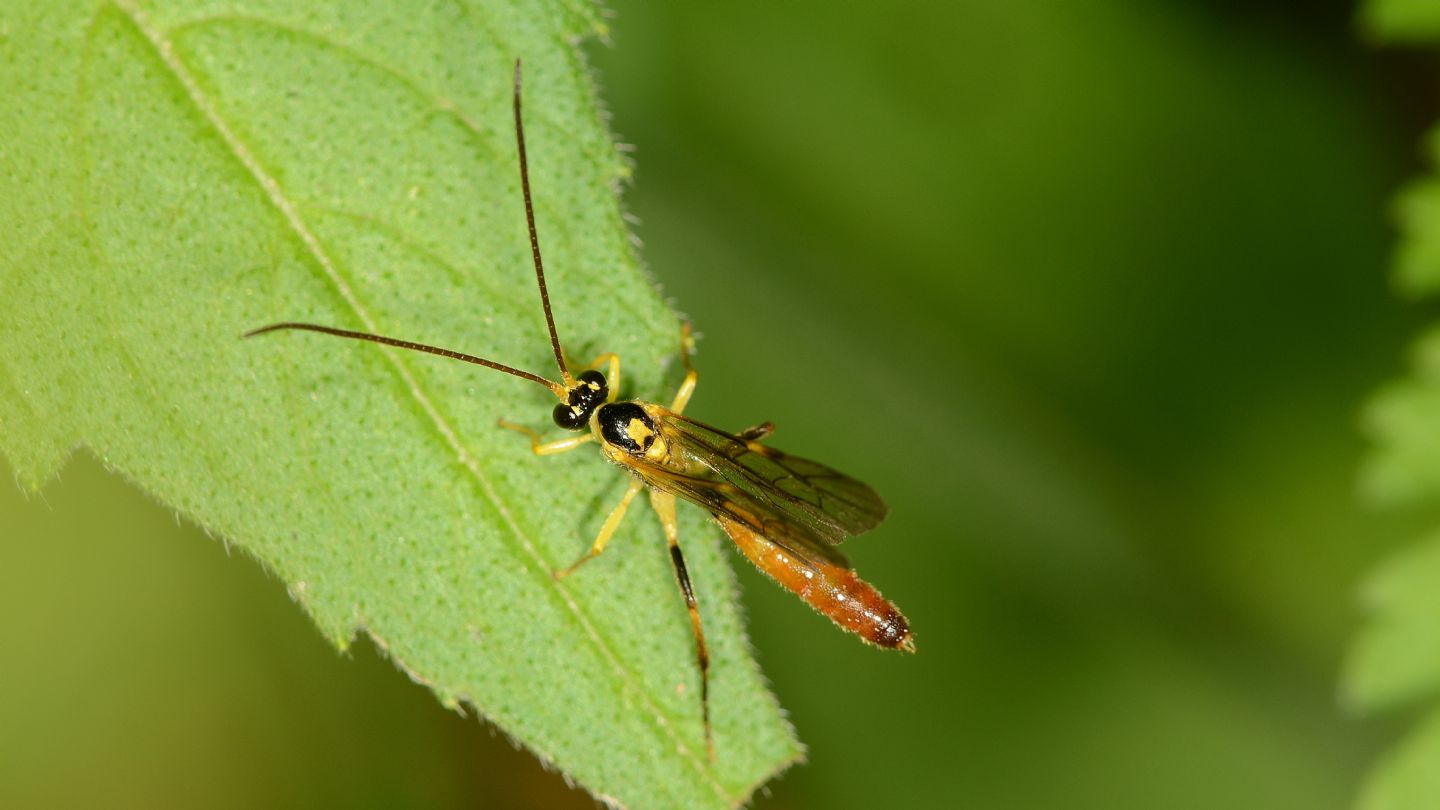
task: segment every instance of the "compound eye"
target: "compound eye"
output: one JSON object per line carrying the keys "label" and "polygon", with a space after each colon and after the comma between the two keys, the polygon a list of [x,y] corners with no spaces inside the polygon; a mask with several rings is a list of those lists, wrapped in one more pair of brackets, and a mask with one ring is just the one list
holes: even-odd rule
{"label": "compound eye", "polygon": [[578,381],[592,384],[603,390],[607,388],[607,381],[603,374],[597,370],[591,369],[583,372],[578,376]]}
{"label": "compound eye", "polygon": [[564,429],[572,431],[581,429],[585,423],[585,416],[577,413],[566,402],[555,405],[552,416],[556,425]]}

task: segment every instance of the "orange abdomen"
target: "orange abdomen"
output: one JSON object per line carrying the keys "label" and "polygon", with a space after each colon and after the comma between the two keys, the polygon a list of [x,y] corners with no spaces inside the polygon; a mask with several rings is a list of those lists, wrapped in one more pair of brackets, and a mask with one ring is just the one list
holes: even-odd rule
{"label": "orange abdomen", "polygon": [[820,560],[801,560],[738,522],[717,515],[717,520],[743,553],[762,571],[844,629],[878,646],[914,652],[914,642],[907,622],[899,610],[868,583],[861,579],[849,568]]}

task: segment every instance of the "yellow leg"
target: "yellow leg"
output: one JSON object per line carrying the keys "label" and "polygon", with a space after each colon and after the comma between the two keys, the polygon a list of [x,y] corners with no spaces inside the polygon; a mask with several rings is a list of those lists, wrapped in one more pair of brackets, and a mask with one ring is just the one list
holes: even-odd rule
{"label": "yellow leg", "polygon": [[[582,368],[599,370],[602,365],[608,364],[609,368],[605,375],[609,391],[607,401],[613,402],[620,387],[620,364],[618,354],[611,352],[606,352],[599,355],[589,364]],[[569,355],[564,354],[567,367],[573,366]]]}
{"label": "yellow leg", "polygon": [[639,479],[634,479],[630,484],[620,502],[607,517],[589,551],[567,568],[555,572],[554,576],[557,580],[562,579],[575,571],[580,565],[597,556],[601,553],[620,524],[632,500],[644,485]]}
{"label": "yellow leg", "polygon": [[602,365],[608,363],[609,368],[605,376],[608,388],[607,402],[615,402],[620,388],[620,361],[618,355],[612,352],[606,352],[596,357],[587,368],[598,369]]}
{"label": "yellow leg", "polygon": [[686,322],[682,327],[681,346],[681,361],[686,371],[685,377],[675,395],[670,410],[678,414],[682,413],[694,391],[698,376],[690,361],[690,351],[693,341],[690,324]]}
{"label": "yellow leg", "polygon": [[557,454],[571,450],[594,439],[593,433],[587,432],[583,434],[549,442],[542,442],[542,438],[535,430],[501,419],[498,423],[501,427],[530,436],[532,450],[534,454],[543,456]]}
{"label": "yellow leg", "polygon": [[701,695],[702,715],[705,739],[708,755],[712,762],[715,758],[715,754],[708,707],[708,678],[709,656],[697,603],[681,550],[678,544],[678,534],[674,495],[650,489],[651,505],[659,518],[665,533],[675,573],[683,594],[691,622],[697,650],[697,664],[701,679]]}

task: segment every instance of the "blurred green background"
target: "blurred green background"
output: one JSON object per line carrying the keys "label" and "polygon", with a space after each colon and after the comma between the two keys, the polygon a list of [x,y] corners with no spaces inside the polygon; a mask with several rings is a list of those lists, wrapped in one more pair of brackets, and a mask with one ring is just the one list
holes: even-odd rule
{"label": "blurred green background", "polygon": [[[1354,497],[1359,410],[1369,390],[1399,373],[1422,314],[1389,293],[1387,199],[1417,169],[1417,138],[1436,110],[1430,62],[1366,48],[1345,3],[1220,2],[650,4],[614,1],[613,47],[589,44],[619,139],[638,145],[636,185],[625,195],[655,279],[703,332],[694,416],[733,428],[773,419],[780,447],[825,460],[872,483],[892,504],[889,522],[847,548],[860,571],[907,611],[921,651],[911,659],[862,647],[737,560],[756,651],[811,755],[756,800],[759,807],[1193,808],[1342,808],[1397,728],[1346,713],[1336,697],[1337,668],[1358,620],[1353,592],[1367,565],[1413,532],[1416,519],[1368,511]],[[364,643],[338,657],[267,573],[106,474],[83,453],[35,500],[0,490],[0,806],[593,807],[486,725],[447,712]]]}

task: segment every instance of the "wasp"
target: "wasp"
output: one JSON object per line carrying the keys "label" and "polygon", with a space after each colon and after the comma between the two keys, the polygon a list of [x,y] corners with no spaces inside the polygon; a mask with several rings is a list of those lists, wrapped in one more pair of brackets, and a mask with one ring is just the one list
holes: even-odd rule
{"label": "wasp", "polygon": [[282,330],[304,330],[428,353],[482,366],[543,385],[560,400],[551,413],[555,425],[579,435],[548,441],[530,428],[501,419],[500,426],[527,435],[536,456],[554,455],[595,442],[605,458],[633,476],[619,503],[609,513],[588,551],[553,575],[559,581],[604,551],[635,497],[648,487],[650,502],[663,527],[674,572],[690,618],[701,682],[700,703],[707,750],[714,759],[709,708],[709,656],[699,610],[679,542],[676,514],[677,497],[707,510],[739,548],[759,569],[842,628],[879,647],[914,652],[914,640],[905,617],[871,585],[858,577],[835,545],[877,526],[887,515],[886,503],[869,486],[816,462],[788,455],[763,443],[775,429],[769,421],[733,434],[683,416],[699,377],[689,358],[694,343],[688,322],[682,327],[680,349],[684,378],[668,406],[641,400],[619,400],[620,360],[614,353],[603,354],[577,374],[572,372],[558,336],[547,289],[533,209],[522,116],[521,62],[515,61],[513,105],[520,178],[534,268],[550,341],[562,380],[556,381],[484,358],[439,347],[369,333],[300,322],[275,323],[246,333],[245,338]]}

